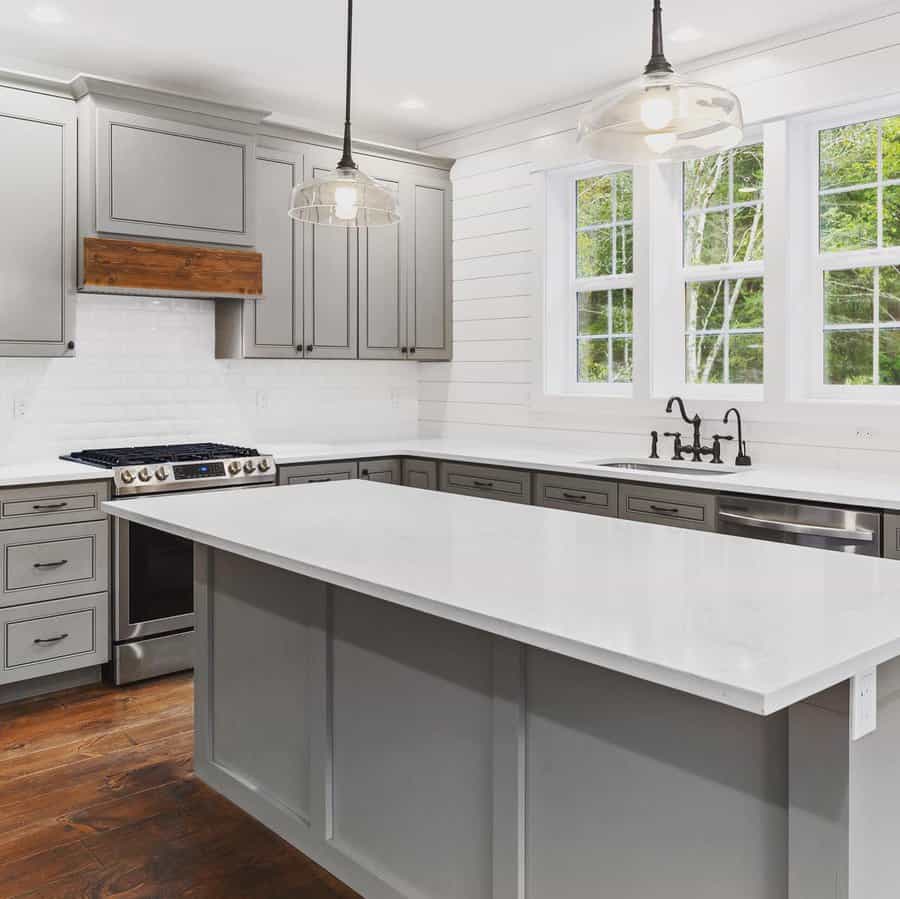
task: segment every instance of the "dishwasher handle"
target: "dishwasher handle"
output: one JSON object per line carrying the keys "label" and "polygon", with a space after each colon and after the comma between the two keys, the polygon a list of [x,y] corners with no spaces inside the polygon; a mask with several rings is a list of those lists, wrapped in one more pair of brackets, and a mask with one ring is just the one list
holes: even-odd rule
{"label": "dishwasher handle", "polygon": [[876,537],[873,531],[868,529],[846,528],[840,528],[754,517],[724,510],[719,510],[719,518],[728,522],[747,527],[793,534],[843,540],[847,542],[869,543]]}

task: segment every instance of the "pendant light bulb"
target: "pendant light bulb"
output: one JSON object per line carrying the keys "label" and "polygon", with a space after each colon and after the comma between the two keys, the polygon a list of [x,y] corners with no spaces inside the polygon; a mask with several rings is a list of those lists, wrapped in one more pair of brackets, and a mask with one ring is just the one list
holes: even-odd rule
{"label": "pendant light bulb", "polygon": [[396,224],[400,219],[396,195],[361,172],[352,158],[351,123],[351,78],[353,11],[353,0],[348,0],[346,63],[345,116],[342,156],[334,169],[293,187],[288,214],[295,220],[316,225],[326,225],[347,228],[366,228]]}
{"label": "pendant light bulb", "polygon": [[739,144],[743,136],[743,121],[740,101],[734,93],[720,86],[690,80],[677,74],[664,56],[661,0],[653,0],[652,54],[641,77],[618,92],[597,98],[583,112],[578,123],[577,139],[586,145],[591,156],[605,161],[633,164],[651,161],[684,161],[722,152]]}

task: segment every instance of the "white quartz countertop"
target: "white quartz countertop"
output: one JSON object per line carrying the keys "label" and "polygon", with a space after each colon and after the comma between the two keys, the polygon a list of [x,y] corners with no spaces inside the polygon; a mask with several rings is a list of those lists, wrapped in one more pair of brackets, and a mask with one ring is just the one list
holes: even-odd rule
{"label": "white quartz countertop", "polygon": [[24,486],[88,480],[100,480],[111,479],[113,475],[112,471],[102,469],[78,463],[56,459],[27,463],[0,465],[0,487]]}
{"label": "white quartz countertop", "polygon": [[719,535],[359,481],[150,497],[103,504],[106,512],[208,545],[480,629],[759,714],[770,714],[900,654],[900,563]]}
{"label": "white quartz countertop", "polygon": [[[406,440],[261,446],[263,450],[273,454],[278,465],[345,459],[354,459],[401,455],[568,473],[580,475],[691,488],[894,510],[900,510],[900,478],[887,475],[822,468],[762,466],[734,469],[727,466],[712,466],[709,462],[697,463],[697,469],[711,472],[707,475],[683,474],[674,470],[665,473],[604,468],[587,463],[596,460],[614,461],[634,457],[610,452],[551,448],[505,443],[488,443],[453,439],[428,438]],[[726,475],[712,474],[716,469],[733,471]],[[683,462],[679,466],[693,468],[695,463]],[[659,464],[672,466],[666,460],[659,460]]]}

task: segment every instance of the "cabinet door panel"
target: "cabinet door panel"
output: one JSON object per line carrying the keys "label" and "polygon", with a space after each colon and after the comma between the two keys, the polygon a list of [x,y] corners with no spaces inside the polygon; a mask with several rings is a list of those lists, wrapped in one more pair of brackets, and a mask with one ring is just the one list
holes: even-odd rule
{"label": "cabinet door panel", "polygon": [[416,183],[413,194],[413,246],[412,251],[411,294],[408,313],[409,329],[408,338],[412,359],[431,360],[449,359],[451,354],[450,315],[450,227],[449,188]]}
{"label": "cabinet door panel", "polygon": [[75,134],[74,103],[19,91],[0,91],[0,183],[4,239],[0,245],[0,270],[4,274],[0,288],[0,352],[6,355],[64,355],[74,312],[70,288],[74,286],[75,200]]}
{"label": "cabinet door panel", "polygon": [[97,115],[97,231],[102,232],[241,245],[254,244],[252,199],[254,142],[250,136],[101,107]]}
{"label": "cabinet door panel", "polygon": [[400,459],[364,459],[358,462],[360,479],[399,485],[402,484],[402,467]]}
{"label": "cabinet door panel", "polygon": [[301,176],[299,158],[260,150],[256,161],[257,199],[257,249],[263,256],[263,299],[246,301],[250,324],[246,355],[268,357],[297,357],[297,346],[302,344],[302,310],[299,272],[300,253],[295,252],[295,235],[299,227],[285,214],[292,187]]}

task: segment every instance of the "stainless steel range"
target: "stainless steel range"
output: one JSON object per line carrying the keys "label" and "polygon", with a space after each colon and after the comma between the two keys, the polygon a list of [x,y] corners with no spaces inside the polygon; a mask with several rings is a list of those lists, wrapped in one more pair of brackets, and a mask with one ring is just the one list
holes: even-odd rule
{"label": "stainless steel range", "polygon": [[[114,580],[111,664],[107,675],[119,685],[193,667],[193,544],[188,540],[116,518],[113,533]],[[188,491],[269,486],[275,483],[275,460],[254,449],[210,443],[86,450],[65,455],[64,459],[113,470],[113,495],[118,498]]]}

